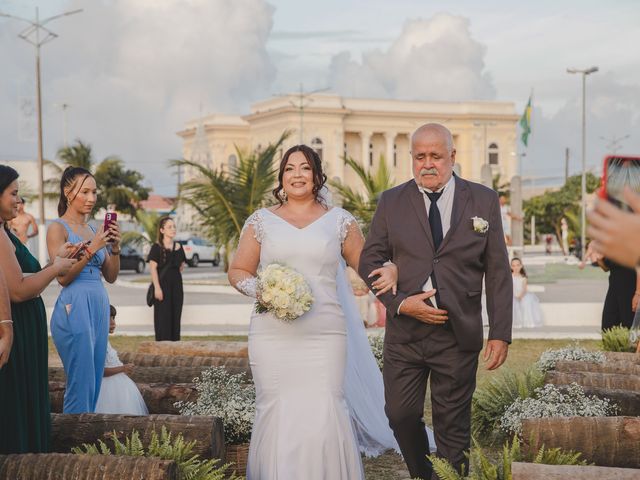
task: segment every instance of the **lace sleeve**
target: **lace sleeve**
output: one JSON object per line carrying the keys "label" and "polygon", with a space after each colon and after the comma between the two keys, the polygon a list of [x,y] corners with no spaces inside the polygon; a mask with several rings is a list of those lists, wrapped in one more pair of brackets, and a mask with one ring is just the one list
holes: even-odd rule
{"label": "lace sleeve", "polygon": [[361,230],[355,217],[350,213],[345,210],[341,209],[338,213],[338,227],[339,237],[341,245],[343,245],[350,232],[357,232],[358,235],[362,236]]}
{"label": "lace sleeve", "polygon": [[264,228],[262,216],[259,210],[249,216],[246,221],[241,232],[241,237],[244,233],[248,226],[252,226],[254,231],[254,237],[258,243],[262,243],[264,236]]}

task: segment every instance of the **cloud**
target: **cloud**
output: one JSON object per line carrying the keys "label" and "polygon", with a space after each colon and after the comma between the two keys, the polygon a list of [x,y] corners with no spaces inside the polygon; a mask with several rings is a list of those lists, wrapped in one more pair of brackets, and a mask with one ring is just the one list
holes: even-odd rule
{"label": "cloud", "polygon": [[[182,128],[186,120],[197,117],[201,102],[204,112],[245,112],[252,101],[268,95],[275,75],[275,69],[265,46],[272,28],[273,8],[263,0],[162,0],[102,0],[89,3],[75,0],[62,6],[63,10],[84,7],[83,13],[48,24],[60,37],[43,48],[43,101],[45,136],[45,155],[51,158],[62,143],[62,113],[51,105],[63,101],[69,104],[69,130],[72,138],[81,138],[93,145],[98,159],[111,154],[121,155],[130,166],[141,170],[161,191],[168,181],[165,161],[180,155],[181,143],[175,132]],[[3,21],[0,25],[0,60],[3,65],[3,74],[0,78],[0,103],[4,107],[0,122],[0,159],[15,152],[35,155],[34,145],[17,143],[17,91],[15,77],[30,82],[33,77],[33,50],[15,36],[22,26]]]}
{"label": "cloud", "polygon": [[449,101],[487,99],[495,99],[495,90],[490,75],[485,71],[484,60],[486,48],[471,36],[468,18],[441,13],[427,20],[421,19],[407,21],[400,35],[391,44],[387,50],[376,49],[364,53],[361,61],[354,60],[349,52],[343,52],[333,57],[329,71],[329,83],[338,92],[346,96],[373,97],[384,97],[406,100],[445,100]]}

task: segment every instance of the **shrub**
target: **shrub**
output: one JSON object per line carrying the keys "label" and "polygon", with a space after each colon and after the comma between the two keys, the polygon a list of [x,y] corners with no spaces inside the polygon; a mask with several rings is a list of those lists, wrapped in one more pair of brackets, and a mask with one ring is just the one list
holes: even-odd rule
{"label": "shrub", "polygon": [[553,369],[558,361],[580,361],[598,363],[604,363],[606,359],[605,355],[601,352],[597,351],[590,351],[575,344],[564,348],[553,350],[549,349],[542,353],[536,364],[537,367],[543,372]]}
{"label": "shrub", "polygon": [[249,381],[244,373],[236,374],[229,373],[223,366],[208,368],[202,372],[201,376],[194,380],[195,388],[198,392],[198,399],[194,402],[176,402],[175,405],[182,415],[211,415],[222,419],[224,427],[225,442],[232,444],[240,444],[249,442],[255,415],[255,389],[253,383]]}
{"label": "shrub", "polygon": [[585,395],[583,387],[573,382],[570,386],[562,387],[548,384],[536,389],[535,394],[532,398],[519,398],[508,407],[500,419],[500,427],[503,431],[520,435],[522,426],[522,419],[528,418],[579,416],[587,417],[596,416],[606,416],[615,414],[616,408],[609,399],[601,399],[594,396]]}
{"label": "shrub", "polygon": [[541,387],[544,383],[544,375],[538,370],[533,368],[523,373],[518,373],[507,371],[498,374],[478,387],[473,397],[472,406],[472,431],[475,438],[483,438],[483,443],[492,444],[501,443],[504,439],[504,434],[499,427],[501,418],[504,413],[516,400],[531,397],[537,388]]}
{"label": "shrub", "polygon": [[113,443],[113,452],[106,443],[99,439],[97,444],[84,444],[80,447],[73,448],[71,453],[78,454],[101,455],[118,455],[156,457],[166,460],[172,460],[176,462],[180,480],[223,480],[227,478],[231,480],[239,480],[243,479],[227,472],[231,464],[219,465],[221,461],[217,459],[207,460],[199,459],[198,455],[192,454],[196,441],[185,442],[181,433],[172,440],[172,436],[163,425],[159,437],[155,431],[152,434],[151,440],[146,450],[140,439],[138,432],[134,430],[130,436],[125,437],[125,443],[120,442],[115,431],[110,438]]}
{"label": "shrub", "polygon": [[381,371],[383,367],[383,356],[384,334],[375,334],[368,336],[369,343],[377,364]]}
{"label": "shrub", "polygon": [[510,445],[508,441],[504,444],[500,457],[497,462],[489,458],[476,443],[469,453],[470,467],[470,476],[461,476],[445,458],[429,457],[433,464],[435,473],[442,480],[512,480],[511,466],[513,462],[518,462],[522,461],[532,463],[555,465],[586,465],[585,461],[580,459],[581,453],[572,451],[566,452],[558,448],[547,449],[543,446],[536,452],[532,452],[528,455],[522,455],[519,440],[515,437]]}
{"label": "shrub", "polygon": [[630,337],[631,329],[621,326],[615,326],[602,332],[602,350],[614,352],[635,352],[636,350],[635,346]]}

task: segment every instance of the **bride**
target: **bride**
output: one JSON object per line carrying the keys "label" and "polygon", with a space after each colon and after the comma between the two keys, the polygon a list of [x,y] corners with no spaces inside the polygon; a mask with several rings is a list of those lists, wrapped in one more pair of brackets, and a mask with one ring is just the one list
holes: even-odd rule
{"label": "bride", "polygon": [[[237,252],[229,270],[229,281],[243,294],[256,298],[258,268],[274,262],[283,263],[301,273],[311,287],[314,299],[311,310],[291,323],[284,323],[268,313],[252,315],[249,336],[249,358],[256,389],[256,414],[249,452],[247,480],[305,479],[348,480],[364,478],[360,450],[369,455],[376,455],[387,449],[397,447],[383,411],[384,405],[382,379],[371,353],[357,308],[346,279],[345,264],[357,269],[364,239],[355,218],[343,209],[329,207],[321,194],[326,179],[318,155],[309,147],[300,145],[288,149],[280,164],[277,187],[274,191],[278,206],[257,210],[249,217],[242,232]],[[389,264],[371,273],[378,276],[375,287],[385,291],[394,287],[397,276],[396,265]]]}

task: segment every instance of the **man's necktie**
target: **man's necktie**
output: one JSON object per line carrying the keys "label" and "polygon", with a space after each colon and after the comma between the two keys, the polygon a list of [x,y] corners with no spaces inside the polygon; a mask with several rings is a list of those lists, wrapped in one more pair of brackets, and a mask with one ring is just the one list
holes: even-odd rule
{"label": "man's necktie", "polygon": [[437,251],[443,239],[443,231],[441,218],[437,203],[438,200],[442,194],[442,191],[430,193],[425,191],[430,201],[430,206],[428,215],[429,219],[430,227],[434,243],[435,249]]}

